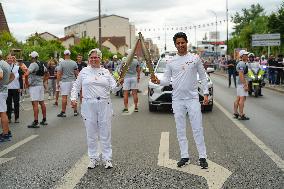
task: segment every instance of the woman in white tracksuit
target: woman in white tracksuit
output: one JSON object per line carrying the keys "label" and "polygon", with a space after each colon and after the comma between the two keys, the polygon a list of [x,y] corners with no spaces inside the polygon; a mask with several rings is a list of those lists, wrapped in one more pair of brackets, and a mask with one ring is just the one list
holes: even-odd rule
{"label": "woman in white tracksuit", "polygon": [[[100,160],[100,152],[101,151],[103,161],[106,169],[112,168],[113,166],[111,162],[112,158],[111,133],[111,121],[113,112],[112,107],[110,96],[110,91],[117,89],[117,84],[116,82],[108,70],[100,66],[102,55],[101,51],[98,49],[92,49],[89,53],[89,60],[88,58],[89,65],[81,70],[74,84],[71,93],[71,100],[72,106],[76,105],[77,101],[78,94],[82,86],[82,94],[83,98],[81,108],[81,114],[83,118],[86,129],[87,137],[88,152],[90,159],[89,169],[95,168]],[[100,141],[100,151],[99,151],[98,147]]]}

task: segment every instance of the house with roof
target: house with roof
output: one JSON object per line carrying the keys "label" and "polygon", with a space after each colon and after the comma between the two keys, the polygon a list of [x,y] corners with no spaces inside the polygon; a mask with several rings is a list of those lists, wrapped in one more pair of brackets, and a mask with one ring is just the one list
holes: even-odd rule
{"label": "house with roof", "polygon": [[10,32],[7,21],[5,16],[4,11],[2,7],[2,5],[0,2],[0,32],[1,32],[5,31],[10,33]]}
{"label": "house with roof", "polygon": [[45,32],[37,34],[42,38],[48,41],[52,40],[56,40],[60,39],[56,36],[48,32]]}
{"label": "house with roof", "polygon": [[125,54],[125,53],[128,49],[128,45],[126,43],[126,37],[124,36],[118,37],[114,37],[114,36],[112,37],[102,37],[102,45],[107,48],[113,53],[115,54],[119,53],[123,55]]}
{"label": "house with roof", "polygon": [[[112,14],[113,15],[102,15],[101,17],[101,21],[102,29],[101,27],[102,34],[102,38],[111,38],[111,40],[105,41],[102,40],[102,43],[105,43],[111,49],[115,50],[115,47],[120,46],[120,42],[124,40],[123,39],[119,37],[124,37],[125,39],[125,43],[127,46],[127,48],[132,48],[135,44],[136,37],[135,36],[135,25],[129,22],[129,18],[124,17]],[[98,41],[99,37],[99,19],[98,17],[94,17],[66,27],[64,28],[64,32],[66,36],[73,35],[80,38],[85,37],[89,37]],[[118,37],[117,39],[113,39],[112,37]],[[118,47],[118,49],[121,48],[121,49],[124,47]],[[110,43],[112,43],[112,47]]]}

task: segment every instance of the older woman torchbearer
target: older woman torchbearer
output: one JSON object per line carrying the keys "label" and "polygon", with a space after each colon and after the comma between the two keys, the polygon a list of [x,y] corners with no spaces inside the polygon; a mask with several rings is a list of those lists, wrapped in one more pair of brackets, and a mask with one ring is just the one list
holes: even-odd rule
{"label": "older woman torchbearer", "polygon": [[113,167],[111,162],[112,158],[111,133],[111,121],[113,112],[112,107],[110,96],[110,92],[114,91],[119,89],[116,82],[108,70],[100,66],[101,62],[102,54],[99,49],[92,49],[89,53],[89,58],[88,59],[89,65],[81,70],[73,86],[71,93],[71,100],[72,106],[76,105],[77,101],[78,93],[82,86],[82,96],[83,96],[81,108],[81,114],[83,118],[86,129],[87,135],[88,152],[90,159],[89,169],[95,168],[100,160],[100,152],[98,149],[99,141],[101,150],[102,158],[106,169],[109,169]]}

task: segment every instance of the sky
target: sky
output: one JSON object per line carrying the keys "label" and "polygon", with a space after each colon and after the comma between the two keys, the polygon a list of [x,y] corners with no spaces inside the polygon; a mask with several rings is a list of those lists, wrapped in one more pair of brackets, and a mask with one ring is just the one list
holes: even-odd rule
{"label": "sky", "polygon": [[[215,31],[217,27],[210,25],[215,21],[217,15],[218,24],[217,29],[220,34],[221,41],[226,39],[226,11],[226,0],[171,0],[101,0],[101,10],[102,14],[114,14],[128,18],[135,25],[137,32],[142,31],[143,36],[151,38],[160,48],[164,47],[166,42],[168,50],[175,50],[172,41],[172,36],[177,32],[175,29],[171,31],[170,28],[188,28],[194,25],[202,25],[197,29],[195,34],[193,29],[183,30],[188,36],[190,43],[195,44],[195,40],[200,41],[210,31]],[[87,19],[98,16],[98,0],[14,0],[0,0],[8,22],[10,30],[17,40],[23,41],[32,34],[36,32],[40,33],[47,31],[59,37],[64,37],[64,27],[68,26]],[[267,13],[277,10],[283,0],[228,0],[229,17],[240,11],[244,8],[249,8],[251,4],[258,3],[264,8]],[[229,34],[232,30],[233,24],[229,22]],[[163,31],[162,28],[169,28],[169,30]],[[205,24],[204,28],[201,26]]]}

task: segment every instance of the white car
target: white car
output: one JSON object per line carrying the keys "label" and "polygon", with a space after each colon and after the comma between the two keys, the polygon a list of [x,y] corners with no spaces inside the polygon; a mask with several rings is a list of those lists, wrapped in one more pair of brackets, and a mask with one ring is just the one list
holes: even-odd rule
{"label": "white car", "polygon": [[[156,111],[164,106],[171,106],[172,104],[172,85],[168,86],[162,86],[155,84],[150,81],[149,80],[148,87],[148,97],[149,111],[152,112]],[[203,112],[206,111],[212,111],[213,107],[213,84],[208,74],[207,73],[211,73],[214,72],[214,69],[208,69],[206,74],[207,80],[208,81],[209,95],[208,97],[209,101],[208,105],[203,105],[203,101],[204,95],[202,90],[200,90],[201,86],[201,81],[197,82],[199,83],[198,90],[199,96],[199,100],[201,104],[201,109]],[[160,58],[155,69],[155,74],[158,78],[162,78],[165,71],[166,65],[170,58]],[[197,78],[199,81],[199,77],[197,73]]]}

